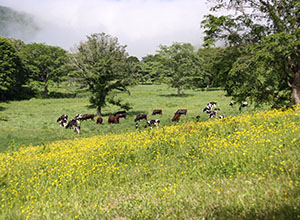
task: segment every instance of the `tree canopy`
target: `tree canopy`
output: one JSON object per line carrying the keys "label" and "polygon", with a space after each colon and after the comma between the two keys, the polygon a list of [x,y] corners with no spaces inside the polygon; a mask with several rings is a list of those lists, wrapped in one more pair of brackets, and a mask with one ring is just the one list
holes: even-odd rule
{"label": "tree canopy", "polygon": [[59,81],[59,78],[67,74],[66,65],[68,61],[67,52],[63,49],[59,47],[46,45],[42,43],[33,43],[25,45],[21,50],[20,54],[25,63],[30,75],[31,82],[31,86],[43,87],[43,93],[44,97],[48,97],[48,87],[50,81]]}
{"label": "tree canopy", "polygon": [[17,52],[13,45],[6,39],[0,36],[0,100],[4,100],[18,98],[22,93],[22,87],[25,83],[27,78],[27,73],[21,60],[17,53]]}
{"label": "tree canopy", "polygon": [[98,114],[101,114],[101,108],[108,103],[120,106],[121,108],[128,109],[130,105],[127,103],[122,103],[120,99],[116,99],[116,94],[121,91],[121,92],[128,91],[127,87],[133,83],[134,83],[132,75],[133,71],[132,59],[128,59],[128,54],[125,50],[126,46],[120,45],[117,38],[111,36],[104,33],[98,33],[87,36],[87,41],[80,43],[73,52],[72,57],[72,65],[86,82],[91,93],[90,101],[93,107],[97,107]]}
{"label": "tree canopy", "polygon": [[235,47],[238,55],[227,72],[226,78],[232,80],[227,80],[225,87],[228,93],[240,102],[247,99],[251,100],[258,104],[267,102],[275,106],[285,105],[289,102],[300,104],[300,42],[299,38],[300,34],[299,30],[300,18],[300,0],[276,0],[272,1],[260,0],[218,0],[211,10],[215,11],[227,9],[230,15],[217,16],[212,14],[207,15],[202,22],[206,34],[205,39],[205,46],[209,46],[218,41],[225,42],[232,48]]}
{"label": "tree canopy", "polygon": [[158,50],[158,53],[161,58],[160,60],[166,70],[164,76],[167,83],[172,87],[178,89],[178,95],[180,95],[180,89],[183,95],[184,88],[192,87],[195,79],[197,77],[201,74],[201,68],[199,58],[195,52],[193,46],[189,43],[174,43],[170,46],[160,45],[160,50]]}

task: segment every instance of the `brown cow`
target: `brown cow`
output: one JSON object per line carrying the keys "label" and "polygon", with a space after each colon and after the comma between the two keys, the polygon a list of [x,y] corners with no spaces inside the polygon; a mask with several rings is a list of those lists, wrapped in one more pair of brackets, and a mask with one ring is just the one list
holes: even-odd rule
{"label": "brown cow", "polygon": [[154,115],[158,114],[162,115],[162,110],[160,109],[155,109],[154,111],[153,109],[152,115]]}
{"label": "brown cow", "polygon": [[179,121],[181,114],[175,114],[173,118],[172,117],[172,121]]}
{"label": "brown cow", "polygon": [[109,125],[111,123],[118,124],[119,122],[119,117],[117,116],[109,116],[108,121]]}
{"label": "brown cow", "polygon": [[102,117],[98,117],[96,123],[97,124],[102,124],[103,120]]}
{"label": "brown cow", "polygon": [[175,114],[181,114],[179,115],[183,114],[186,115],[187,113],[187,109],[178,109]]}
{"label": "brown cow", "polygon": [[134,121],[135,122],[140,120],[143,119],[147,120],[147,114],[141,114],[137,115]]}
{"label": "brown cow", "polygon": [[79,119],[82,121],[89,119],[94,120],[94,116],[96,115],[93,114],[86,114],[82,115],[83,116]]}
{"label": "brown cow", "polygon": [[118,116],[120,118],[125,118],[125,120],[127,115],[126,111],[118,111],[120,112],[116,112],[114,115],[114,116]]}

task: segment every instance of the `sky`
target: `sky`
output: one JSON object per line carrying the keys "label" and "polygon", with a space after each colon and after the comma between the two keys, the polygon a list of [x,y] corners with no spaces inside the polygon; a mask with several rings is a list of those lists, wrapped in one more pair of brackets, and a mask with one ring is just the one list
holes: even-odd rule
{"label": "sky", "polygon": [[105,33],[118,38],[120,45],[127,45],[126,49],[130,56],[136,56],[140,58],[150,54],[154,54],[159,49],[159,45],[170,45],[175,42],[188,42],[193,44],[196,48],[200,47],[203,41],[203,31],[199,25],[204,15],[209,13],[209,8],[205,0],[0,0],[0,5],[10,7],[16,10],[32,14],[36,22],[41,28],[31,39],[23,39],[26,43],[35,42],[45,43],[49,45],[60,46],[67,50],[74,47],[82,41],[86,41],[86,36],[95,33]]}

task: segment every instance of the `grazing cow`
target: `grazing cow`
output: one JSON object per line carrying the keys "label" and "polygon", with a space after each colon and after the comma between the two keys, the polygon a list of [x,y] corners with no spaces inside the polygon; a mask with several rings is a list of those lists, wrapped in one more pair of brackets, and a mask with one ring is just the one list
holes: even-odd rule
{"label": "grazing cow", "polygon": [[200,120],[200,116],[198,114],[196,117],[196,121],[199,122]]}
{"label": "grazing cow", "polygon": [[136,128],[137,130],[139,126],[137,122],[136,122],[135,126]]}
{"label": "grazing cow", "polygon": [[96,123],[97,124],[102,124],[103,120],[102,117],[98,117]]}
{"label": "grazing cow", "polygon": [[160,109],[155,109],[154,111],[153,109],[152,115],[154,115],[158,114],[162,115],[162,110]]}
{"label": "grazing cow", "polygon": [[[157,127],[159,126],[160,120],[158,119],[154,120],[151,120],[147,121],[147,123],[149,126],[152,131],[152,127],[153,125]],[[145,129],[147,126],[148,125],[145,125]]]}
{"label": "grazing cow", "polygon": [[65,127],[67,125],[68,119],[68,115],[64,115],[60,116],[57,120],[57,122],[59,122],[61,127]]}
{"label": "grazing cow", "polygon": [[82,115],[83,116],[79,119],[82,121],[89,119],[94,120],[95,115],[93,114],[86,114]]}
{"label": "grazing cow", "polygon": [[215,102],[210,102],[206,105],[209,106],[214,107],[218,104]]}
{"label": "grazing cow", "polygon": [[232,100],[229,104],[230,107],[233,107],[234,102]]}
{"label": "grazing cow", "polygon": [[137,115],[134,121],[135,122],[136,122],[143,119],[147,120],[147,114],[141,114]]}
{"label": "grazing cow", "polygon": [[187,109],[178,109],[175,114],[176,115],[177,114],[181,114],[179,115],[183,114],[186,115],[187,113]]}
{"label": "grazing cow", "polygon": [[109,124],[114,123],[114,124],[118,124],[119,122],[119,117],[117,116],[109,116],[108,121]]}
{"label": "grazing cow", "polygon": [[118,116],[120,118],[125,118],[125,120],[127,115],[126,111],[118,111],[120,112],[116,112],[114,115],[114,116]]}
{"label": "grazing cow", "polygon": [[246,102],[243,102],[241,106],[243,107],[247,107],[248,106],[248,102],[244,101]]}
{"label": "grazing cow", "polygon": [[73,128],[76,133],[79,134],[80,132],[80,127],[77,122],[79,121],[75,119],[71,119],[73,120],[70,120],[65,128],[68,129],[68,128],[71,129]]}
{"label": "grazing cow", "polygon": [[172,121],[179,121],[181,114],[175,114],[173,118],[172,117]]}
{"label": "grazing cow", "polygon": [[217,111],[214,111],[210,113],[209,118],[213,118],[214,116],[217,117]]}
{"label": "grazing cow", "polygon": [[223,114],[219,116],[220,119],[224,119],[225,118],[225,114]]}

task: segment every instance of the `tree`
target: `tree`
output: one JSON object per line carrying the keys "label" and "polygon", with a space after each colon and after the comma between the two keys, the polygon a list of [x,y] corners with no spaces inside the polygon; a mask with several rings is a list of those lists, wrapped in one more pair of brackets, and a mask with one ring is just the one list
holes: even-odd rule
{"label": "tree", "polygon": [[228,77],[237,80],[228,82],[226,85],[232,95],[235,99],[240,101],[248,99],[253,100],[257,105],[267,102],[275,106],[279,106],[284,105],[288,102],[300,104],[300,42],[299,38],[300,34],[299,30],[300,18],[300,0],[275,0],[271,1],[263,0],[218,0],[212,10],[226,9],[235,11],[234,15],[222,16],[207,15],[202,24],[205,29],[205,45],[209,46],[219,40],[225,41],[228,45],[237,47],[240,55],[233,64],[231,69],[228,72]]}
{"label": "tree", "polygon": [[0,37],[0,100],[4,100],[21,97],[22,93],[22,87],[25,83],[27,78],[27,73],[19,56],[18,55],[16,50],[12,44],[6,38]]}
{"label": "tree", "polygon": [[34,43],[25,45],[21,50],[20,54],[29,72],[31,81],[31,85],[38,83],[38,87],[43,86],[43,96],[47,98],[49,90],[48,91],[49,82],[54,81],[59,81],[60,78],[67,74],[66,69],[67,64],[68,60],[67,52],[63,49],[59,47],[54,46],[50,46],[40,43]]}
{"label": "tree", "polygon": [[222,49],[220,48],[201,48],[196,52],[199,57],[201,61],[202,71],[203,69],[202,74],[198,76],[198,80],[195,80],[196,87],[204,87],[208,88],[211,86],[219,86],[218,79],[219,72],[215,69],[214,63],[218,60],[217,57],[220,53]]}
{"label": "tree", "polygon": [[154,54],[156,55],[148,55],[142,58],[142,61],[140,62],[139,81],[142,83],[151,83],[151,84],[155,83],[159,83],[163,82],[164,76],[167,75],[168,70],[166,70],[166,69],[161,61],[161,56],[158,54]]}
{"label": "tree", "polygon": [[98,33],[87,36],[87,42],[82,42],[74,49],[72,56],[72,65],[77,70],[88,85],[91,95],[90,101],[92,107],[96,107],[99,115],[101,115],[101,108],[105,106],[108,103],[119,106],[128,110],[130,104],[126,103],[122,103],[122,100],[115,99],[118,92],[128,92],[127,87],[133,83],[132,78],[133,80],[132,73],[133,71],[131,62],[125,49],[126,47],[119,44],[118,39],[104,33]]}
{"label": "tree", "polygon": [[184,88],[190,87],[193,85],[193,81],[196,77],[200,75],[202,70],[200,65],[199,58],[194,51],[194,47],[189,43],[174,43],[170,46],[165,46],[161,45],[158,53],[161,57],[161,61],[164,65],[167,70],[166,78],[168,79],[167,83],[172,87],[177,89],[178,96],[182,90],[182,95],[184,95]]}

